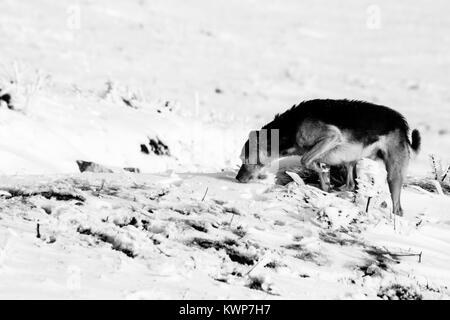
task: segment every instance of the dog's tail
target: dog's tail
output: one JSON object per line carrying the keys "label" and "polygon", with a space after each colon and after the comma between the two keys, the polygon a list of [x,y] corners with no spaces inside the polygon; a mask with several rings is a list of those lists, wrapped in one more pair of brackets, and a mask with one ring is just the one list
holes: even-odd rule
{"label": "dog's tail", "polygon": [[421,145],[421,137],[420,132],[416,129],[415,128],[412,132],[411,148],[417,155],[420,151]]}

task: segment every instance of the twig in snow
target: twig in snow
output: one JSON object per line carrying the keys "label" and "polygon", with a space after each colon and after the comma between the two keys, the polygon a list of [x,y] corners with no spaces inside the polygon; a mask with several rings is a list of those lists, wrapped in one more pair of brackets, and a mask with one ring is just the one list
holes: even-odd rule
{"label": "twig in snow", "polygon": [[393,257],[407,257],[412,256],[412,257],[416,256],[420,259],[418,259],[418,263],[421,263],[422,259],[422,254],[423,254],[422,250],[420,253],[394,253],[390,252],[387,248],[383,247],[383,249],[386,251],[382,252],[384,251],[379,252],[382,254],[386,254],[389,255]]}
{"label": "twig in snow", "polygon": [[201,201],[203,202],[208,192],[208,189],[210,188],[207,187],[204,195]]}
{"label": "twig in snow", "polygon": [[372,197],[368,197],[366,208],[366,213],[368,213],[369,208]]}
{"label": "twig in snow", "polygon": [[266,256],[263,256],[256,264],[252,266],[248,272],[245,274],[248,275],[260,264],[261,264],[262,261],[264,261]]}
{"label": "twig in snow", "polygon": [[400,257],[417,256],[418,258],[418,263],[421,263],[422,259],[422,252],[416,254],[415,253],[407,254],[402,254],[388,253],[391,255],[396,257]]}
{"label": "twig in snow", "polygon": [[167,257],[172,257],[172,256],[168,254],[158,247],[156,245],[156,248],[159,252]]}
{"label": "twig in snow", "polygon": [[36,228],[36,237],[40,239],[41,238],[40,229],[40,225],[41,224],[37,223]]}
{"label": "twig in snow", "polygon": [[98,197],[99,195],[100,197],[100,193],[104,188],[106,180],[104,179],[102,179],[102,184],[101,184],[99,189],[92,193],[94,194],[94,195]]}
{"label": "twig in snow", "polygon": [[449,165],[446,170],[442,177],[441,181],[443,182],[446,178],[450,170],[450,165]]}
{"label": "twig in snow", "polygon": [[192,256],[190,256],[191,259],[194,263],[194,269],[197,269],[197,264],[195,258]]}
{"label": "twig in snow", "polygon": [[236,214],[232,213],[232,216],[230,220],[229,224],[230,228],[233,221],[235,215]]}

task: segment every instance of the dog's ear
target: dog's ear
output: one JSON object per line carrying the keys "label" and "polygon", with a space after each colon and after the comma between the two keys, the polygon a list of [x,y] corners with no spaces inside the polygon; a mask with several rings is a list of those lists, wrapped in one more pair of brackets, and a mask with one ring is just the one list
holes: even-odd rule
{"label": "dog's ear", "polygon": [[258,137],[259,130],[253,130],[249,132],[249,139],[256,137]]}
{"label": "dog's ear", "polygon": [[249,133],[248,145],[248,149],[246,151],[246,159],[248,162],[248,164],[257,164],[258,162],[258,130],[254,130]]}

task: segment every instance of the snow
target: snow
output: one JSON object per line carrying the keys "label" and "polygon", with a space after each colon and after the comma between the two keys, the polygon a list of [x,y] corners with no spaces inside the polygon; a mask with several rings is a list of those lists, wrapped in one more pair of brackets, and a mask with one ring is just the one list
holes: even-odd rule
{"label": "snow", "polygon": [[[436,196],[418,195],[409,190],[406,195],[418,198],[407,202],[408,217],[396,217],[396,227],[387,209],[373,209],[368,213],[348,200],[325,194],[310,186],[300,186],[293,182],[285,187],[259,183],[248,186],[258,191],[250,198],[242,196],[242,185],[231,180],[229,172],[207,176],[200,174],[181,175],[179,181],[163,185],[168,176],[148,174],[85,174],[49,176],[19,176],[3,179],[1,186],[1,237],[0,298],[131,298],[158,299],[163,298],[216,299],[317,298],[340,299],[354,298],[375,299],[389,285],[413,286],[423,298],[434,299],[449,298],[450,238],[448,217],[422,211],[420,206],[412,207],[412,202],[425,203],[434,202]],[[442,208],[449,205],[448,196],[440,196]],[[420,264],[417,256],[401,256],[422,253]],[[36,232],[37,223],[40,227],[40,238]]]}
{"label": "snow", "polygon": [[[418,0],[406,4],[386,2],[350,1],[344,6],[328,1],[215,1],[197,0],[188,4],[180,0],[128,1],[6,1],[0,2],[0,60],[0,94],[11,94],[13,110],[2,100],[0,104],[0,298],[87,299],[397,299],[450,299],[450,197],[413,182],[432,178],[429,154],[435,155],[445,169],[450,160],[448,75],[450,50],[448,2],[436,1],[431,7]],[[413,128],[419,128],[423,137],[423,151],[411,160],[408,181],[401,194],[405,217],[392,216],[383,167],[365,158],[357,167],[361,188],[356,192],[325,192],[304,183],[291,167],[286,169],[293,181],[283,186],[274,184],[274,172],[265,180],[240,185],[234,180],[240,152],[249,131],[260,127],[279,112],[303,100],[317,97],[361,99],[391,106],[404,114]],[[109,169],[112,173],[80,173],[76,160],[92,161]],[[170,154],[157,155],[150,141],[167,145]],[[379,11],[381,19],[377,25],[367,16]],[[140,173],[126,172],[123,168],[138,168]],[[142,143],[151,151],[147,154],[140,151]],[[299,165],[297,158],[290,158],[291,166]]]}

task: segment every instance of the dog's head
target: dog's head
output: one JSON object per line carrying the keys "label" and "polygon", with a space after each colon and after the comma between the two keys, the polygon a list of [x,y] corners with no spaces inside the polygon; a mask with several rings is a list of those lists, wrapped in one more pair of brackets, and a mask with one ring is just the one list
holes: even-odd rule
{"label": "dog's head", "polygon": [[263,141],[259,132],[257,131],[252,131],[249,136],[249,139],[245,143],[242,149],[240,157],[242,164],[240,168],[236,177],[237,180],[242,183],[246,183],[254,179],[264,179],[266,176],[263,171],[266,165],[270,164],[270,159],[268,156],[268,151],[267,140]]}

